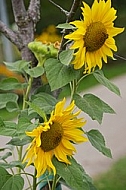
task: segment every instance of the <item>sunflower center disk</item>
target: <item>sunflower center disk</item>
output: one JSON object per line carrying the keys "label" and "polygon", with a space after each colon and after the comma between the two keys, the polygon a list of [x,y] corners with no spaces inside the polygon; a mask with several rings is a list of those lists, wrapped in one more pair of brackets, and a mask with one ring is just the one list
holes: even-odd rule
{"label": "sunflower center disk", "polygon": [[43,151],[47,152],[56,148],[59,144],[62,138],[63,134],[63,130],[62,126],[58,123],[54,122],[56,123],[53,123],[48,131],[44,132],[42,132],[41,137],[41,147]]}
{"label": "sunflower center disk", "polygon": [[85,44],[84,46],[86,47],[86,51],[92,52],[97,50],[101,48],[105,41],[108,37],[107,31],[103,23],[99,22],[93,22],[95,23],[91,23],[87,28],[86,32],[84,36],[84,40]]}

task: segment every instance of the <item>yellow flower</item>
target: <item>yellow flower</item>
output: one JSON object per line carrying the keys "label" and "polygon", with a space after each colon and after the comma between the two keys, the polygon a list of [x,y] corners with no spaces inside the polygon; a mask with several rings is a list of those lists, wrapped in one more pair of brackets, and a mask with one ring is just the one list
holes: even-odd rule
{"label": "yellow flower", "polygon": [[75,54],[74,52],[75,58],[73,62],[75,70],[76,69],[80,69],[83,65],[85,68],[85,72],[86,72],[90,73],[92,68],[94,69],[97,65],[101,70],[102,66],[102,58],[106,64],[107,62],[107,56],[113,58],[113,54],[112,50],[117,52],[117,47],[116,47],[114,38],[113,37],[122,32],[123,32],[124,28],[118,28],[114,27],[114,23],[113,22],[116,18],[116,10],[113,8],[111,8],[111,0],[107,0],[105,3],[105,0],[94,0],[94,2],[91,8],[85,3],[83,2],[84,7],[80,8],[82,9],[83,20],[79,21],[79,20],[71,22],[71,24],[75,25],[77,29],[72,33],[65,36],[66,39],[74,40],[74,42],[72,46],[71,45],[71,49],[76,49]]}
{"label": "yellow flower", "polygon": [[65,109],[64,110],[64,105],[66,101],[64,97],[64,99],[56,104],[55,108],[52,112],[49,120],[41,125],[39,126],[31,132],[26,132],[27,136],[33,137],[33,140],[27,149],[27,152],[24,161],[28,160],[28,162],[27,166],[33,163],[37,171],[37,177],[38,177],[43,174],[47,169],[49,172],[53,170],[54,176],[56,173],[56,169],[52,162],[53,155],[54,156],[59,160],[57,161],[63,162],[70,165],[70,161],[69,161],[67,156],[72,156],[75,151],[76,153],[76,150],[74,146],[73,147],[73,143],[79,143],[87,141],[87,138],[83,136],[85,135],[81,127],[85,125],[86,121],[83,121],[83,118],[77,118],[80,112],[72,113],[75,105],[74,101]]}
{"label": "yellow flower", "polygon": [[48,27],[44,29],[42,33],[41,32],[40,36],[37,36],[36,39],[37,41],[41,41],[43,43],[51,43],[49,42],[54,43],[57,41],[60,42],[61,40],[61,36],[59,35],[57,30],[55,26],[53,25],[49,25]]}

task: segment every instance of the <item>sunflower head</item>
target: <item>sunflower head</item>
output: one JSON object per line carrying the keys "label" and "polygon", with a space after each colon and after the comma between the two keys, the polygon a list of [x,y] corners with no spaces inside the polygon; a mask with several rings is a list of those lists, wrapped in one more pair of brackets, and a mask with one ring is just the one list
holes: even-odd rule
{"label": "sunflower head", "polygon": [[84,46],[86,47],[86,51],[91,52],[93,52],[99,49],[103,46],[105,42],[108,37],[107,31],[103,23],[101,22],[93,22],[95,23],[91,23],[87,28],[86,32],[84,36],[84,42],[85,40]]}
{"label": "sunflower head", "polygon": [[111,0],[106,0],[108,1],[102,0],[94,0],[94,2],[91,8],[85,3],[83,1],[83,7],[81,7],[82,10],[83,20],[79,21],[74,21],[70,23],[77,27],[77,29],[73,32],[65,36],[66,39],[73,40],[74,42],[72,46],[71,45],[71,49],[75,49],[75,58],[73,62],[75,70],[76,69],[80,69],[83,65],[85,68],[85,72],[86,72],[90,73],[92,68],[94,69],[97,65],[101,70],[102,66],[102,61],[103,59],[106,64],[107,62],[107,56],[113,58],[113,51],[117,51],[117,47],[116,47],[114,38],[113,37],[117,35],[122,32],[123,32],[124,28],[118,28],[114,27],[114,23],[113,22],[116,18],[116,11],[115,9],[111,7]]}
{"label": "sunflower head", "polygon": [[56,173],[56,169],[52,162],[53,155],[54,156],[59,160],[57,161],[63,162],[67,164],[70,164],[68,157],[73,155],[73,153],[77,151],[76,150],[72,143],[79,143],[87,141],[87,137],[84,137],[84,133],[82,129],[86,122],[81,118],[78,119],[77,116],[79,115],[80,111],[73,113],[74,106],[74,100],[65,110],[64,105],[66,100],[64,99],[56,104],[55,108],[52,112],[49,120],[41,125],[39,126],[31,132],[27,132],[25,133],[29,136],[34,138],[33,139],[31,143],[27,149],[27,152],[24,161],[28,160],[28,162],[27,166],[31,164],[32,163],[34,163],[34,165],[37,170],[37,177],[38,177],[43,174],[46,170],[51,171],[53,170],[54,176]]}

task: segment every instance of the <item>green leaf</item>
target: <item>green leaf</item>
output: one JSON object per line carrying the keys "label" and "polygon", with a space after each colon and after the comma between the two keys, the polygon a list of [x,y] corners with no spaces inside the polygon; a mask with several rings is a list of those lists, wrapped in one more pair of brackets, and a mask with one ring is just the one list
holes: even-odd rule
{"label": "green leaf", "polygon": [[61,62],[56,59],[51,58],[47,60],[44,65],[45,65],[46,75],[52,91],[62,87],[69,83],[71,81],[75,79],[79,76],[80,72],[79,70],[74,70],[72,65],[67,66],[62,64]]}
{"label": "green leaf", "polygon": [[26,137],[26,133],[24,132],[29,131],[31,131],[38,126],[35,125],[37,125],[36,122],[32,123],[30,119],[26,110],[23,110],[19,116],[18,119],[18,123],[16,129],[17,135],[14,137],[17,137],[21,139],[21,140]]}
{"label": "green leaf", "polygon": [[91,184],[91,182],[88,176],[76,161],[74,158],[69,158],[69,160],[71,163],[72,164],[68,165],[62,162],[59,162],[54,156],[53,161],[53,163],[56,168],[57,172],[57,174],[63,178],[68,186],[73,190],[90,190],[89,181]]}
{"label": "green leaf", "polygon": [[61,63],[65,65],[69,65],[73,58],[73,56],[74,50],[69,49],[67,50],[62,51],[59,55],[59,59]]}
{"label": "green leaf", "polygon": [[18,104],[15,102],[7,102],[6,107],[7,111],[10,112],[18,112],[20,110]]}
{"label": "green leaf", "polygon": [[43,93],[41,92],[37,94],[36,93],[33,97],[32,95],[32,103],[36,105],[47,114],[50,114],[53,109],[54,109],[55,105],[57,102],[57,100],[51,95],[43,92]]}
{"label": "green leaf", "polygon": [[26,164],[26,163],[23,164],[22,162],[18,161],[13,161],[9,163],[1,162],[0,161],[0,166],[6,169],[8,169],[12,168],[17,167],[23,170],[25,168]]}
{"label": "green leaf", "polygon": [[24,185],[24,179],[19,175],[13,175],[15,176],[11,176],[10,178],[7,178],[9,179],[5,181],[5,182],[1,188],[1,190],[22,190]]}
{"label": "green leaf", "polygon": [[8,169],[11,168],[9,163],[1,162],[0,161],[0,166],[4,168],[4,169]]}
{"label": "green leaf", "polygon": [[92,94],[85,94],[82,98],[80,95],[76,94],[74,95],[75,103],[79,109],[80,109],[89,115],[92,119],[93,120],[97,120],[100,124],[102,123],[103,113],[113,113],[111,114],[115,113],[113,109],[107,104],[101,100],[101,99],[96,96]]}
{"label": "green leaf", "polygon": [[97,81],[106,87],[111,91],[120,96],[120,91],[118,87],[114,84],[111,82],[104,76],[103,71],[99,70],[96,70],[93,74]]}
{"label": "green leaf", "polygon": [[[8,180],[11,176],[4,168],[0,166],[0,189],[2,190],[4,189],[2,189],[4,185]],[[9,188],[8,187],[8,189],[9,189]],[[7,189],[6,188],[6,190],[7,190]]]}
{"label": "green leaf", "polygon": [[0,89],[3,90],[9,90],[18,89],[22,89],[26,87],[26,84],[23,84],[19,82],[16,78],[5,78],[7,79],[2,79],[4,80],[0,81]]}
{"label": "green leaf", "polygon": [[46,116],[44,111],[40,109],[41,108],[32,102],[27,102],[27,103],[36,113],[42,117],[44,121],[46,120]]}
{"label": "green leaf", "polygon": [[8,69],[15,72],[24,73],[24,69],[26,69],[26,67],[29,67],[27,66],[31,63],[24,60],[20,60],[12,63],[8,62],[4,62],[4,63],[7,67]]}
{"label": "green leaf", "polygon": [[17,167],[21,169],[24,169],[26,165],[26,163],[22,163],[21,161],[13,161],[9,163],[10,167],[10,168]]}
{"label": "green leaf", "polygon": [[25,70],[27,74],[28,74],[32,77],[36,78],[44,74],[44,70],[43,66],[37,66],[39,67],[30,68],[32,69],[27,69]]}
{"label": "green leaf", "polygon": [[2,121],[1,117],[0,120],[0,135],[7,136],[11,136],[12,137],[16,135],[17,133],[16,128],[16,124],[14,122],[10,121]]}
{"label": "green leaf", "polygon": [[77,28],[73,26],[68,23],[64,23],[63,24],[59,24],[55,27],[57,28],[66,29],[75,29]]}
{"label": "green leaf", "polygon": [[14,149],[15,148],[11,145],[6,145],[6,147],[2,148],[0,148],[0,151],[8,150],[13,151]]}
{"label": "green leaf", "polygon": [[86,132],[87,135],[90,142],[91,142],[92,146],[93,146],[103,154],[108,157],[112,158],[111,152],[110,149],[105,146],[105,141],[103,135],[97,130],[91,129],[93,130],[91,130],[88,132]]}
{"label": "green leaf", "polygon": [[17,137],[11,139],[7,144],[10,144],[14,146],[23,146],[31,142],[32,139],[30,139],[32,138],[27,136],[25,137],[22,139],[21,139]]}
{"label": "green leaf", "polygon": [[3,160],[9,157],[10,156],[12,156],[12,152],[7,152],[2,156],[0,156],[0,160]]}
{"label": "green leaf", "polygon": [[18,95],[13,93],[3,93],[1,94],[0,95],[0,109],[5,108],[7,103],[10,102],[15,102],[16,103],[18,99]]}

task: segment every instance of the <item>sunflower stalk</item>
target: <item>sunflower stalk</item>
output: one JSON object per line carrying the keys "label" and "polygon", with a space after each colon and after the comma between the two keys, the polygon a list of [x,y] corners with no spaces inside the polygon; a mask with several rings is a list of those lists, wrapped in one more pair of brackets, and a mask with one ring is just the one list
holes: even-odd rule
{"label": "sunflower stalk", "polygon": [[37,181],[36,174],[37,176],[37,172],[36,168],[34,172],[33,183],[33,190],[36,190],[37,186]]}
{"label": "sunflower stalk", "polygon": [[58,175],[56,174],[53,179],[53,181],[51,190],[56,190],[57,181],[58,177]]}
{"label": "sunflower stalk", "polygon": [[70,83],[71,94],[70,99],[71,103],[73,101],[73,97],[76,92],[77,86],[77,82],[78,81],[74,80]]}

